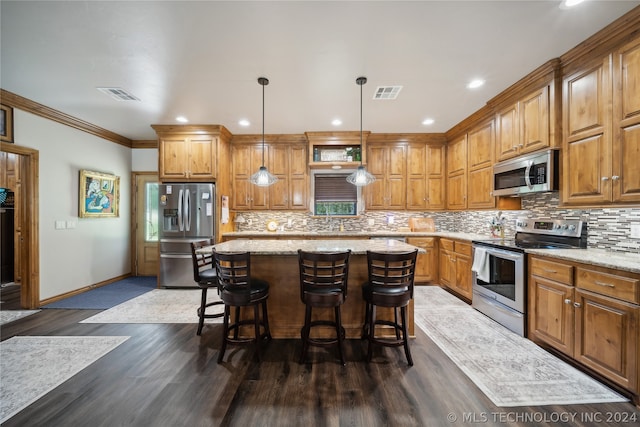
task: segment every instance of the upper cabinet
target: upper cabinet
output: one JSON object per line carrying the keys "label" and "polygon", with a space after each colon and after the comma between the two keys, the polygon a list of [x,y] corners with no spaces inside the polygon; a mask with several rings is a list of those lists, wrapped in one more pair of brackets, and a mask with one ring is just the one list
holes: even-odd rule
{"label": "upper cabinet", "polygon": [[559,88],[559,60],[555,59],[547,63],[489,102],[496,109],[496,133],[495,156],[497,162],[548,147],[555,147],[559,145],[559,132],[557,116],[560,110],[559,99],[557,92]]}
{"label": "upper cabinet", "polygon": [[365,187],[364,191],[367,209],[405,209],[406,205],[406,163],[407,159],[406,154],[407,149],[406,144],[400,143],[391,145],[381,144],[369,144],[367,151],[367,155],[369,159],[368,171],[377,179],[374,182]]}
{"label": "upper cabinet", "polygon": [[251,175],[257,171],[262,164],[263,158],[263,147],[260,135],[245,135],[234,137],[231,146],[232,192],[231,205],[234,210],[263,210],[267,209],[282,210],[307,210],[309,201],[309,186],[307,162],[308,158],[306,141],[302,135],[267,135],[264,147],[264,160],[269,172],[278,178],[277,182],[268,187],[260,187],[253,184],[249,181]]}
{"label": "upper cabinet", "polygon": [[492,193],[493,187],[493,157],[495,142],[494,120],[491,120],[480,125],[468,132],[467,136],[468,152],[468,192],[467,207],[472,209],[481,208],[492,208],[496,206],[495,198]]}
{"label": "upper cabinet", "polygon": [[587,204],[636,203],[640,201],[640,169],[637,164],[640,151],[640,38],[636,38],[600,60],[593,62],[566,76],[563,82],[564,109],[563,114],[563,204]]}
{"label": "upper cabinet", "polygon": [[409,143],[407,146],[407,171],[406,208],[409,210],[437,210],[445,208],[445,170],[446,146],[441,143],[428,144],[420,143]]}
{"label": "upper cabinet", "polygon": [[467,136],[466,134],[448,143],[447,151],[447,208],[451,210],[459,210],[467,208]]}
{"label": "upper cabinet", "polygon": [[159,180],[164,181],[172,181],[176,182],[187,181],[212,181],[217,178],[218,152],[218,147],[221,138],[227,140],[230,136],[224,127],[216,125],[183,125],[152,125],[158,136],[159,148]]}

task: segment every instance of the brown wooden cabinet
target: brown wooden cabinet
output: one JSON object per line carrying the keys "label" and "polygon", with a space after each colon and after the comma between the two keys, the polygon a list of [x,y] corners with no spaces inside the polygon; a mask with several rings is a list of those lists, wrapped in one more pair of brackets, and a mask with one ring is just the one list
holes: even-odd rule
{"label": "brown wooden cabinet", "polygon": [[627,272],[561,261],[529,255],[529,339],[551,346],[637,395],[640,391],[638,383],[638,358],[640,341],[638,334],[640,315],[640,275]]}
{"label": "brown wooden cabinet", "polygon": [[444,192],[445,186],[445,159],[446,154],[444,145],[437,145],[418,143],[409,143],[407,147],[407,168],[406,209],[411,210],[437,210],[445,208],[445,196]]}
{"label": "brown wooden cabinet", "polygon": [[369,143],[367,147],[368,170],[377,180],[364,188],[364,192],[366,208],[371,210],[382,209],[405,209],[406,205],[406,159],[407,145],[403,143],[399,143],[390,145],[384,144],[373,144]]}
{"label": "brown wooden cabinet", "polygon": [[437,280],[438,276],[438,254],[436,241],[438,240],[434,237],[411,237],[407,239],[407,243],[418,247],[424,249],[427,253],[418,253],[415,275],[415,280],[416,284],[433,282]]}
{"label": "brown wooden cabinet", "polygon": [[563,202],[567,204],[586,204],[637,203],[640,199],[640,169],[637,164],[640,146],[640,38],[636,38],[611,54],[565,77],[563,84],[564,107],[563,122],[564,133],[563,178]]}
{"label": "brown wooden cabinet", "polygon": [[515,103],[502,108],[496,113],[497,127],[496,160],[501,161],[523,154],[551,146],[550,129],[550,93],[553,89],[553,85],[549,84],[530,93]]}
{"label": "brown wooden cabinet", "polygon": [[307,162],[307,147],[303,144],[294,145],[286,144],[269,144],[270,172],[276,176],[278,180],[275,184],[269,187],[269,208],[283,210],[304,210],[308,208],[308,178],[306,162]]}
{"label": "brown wooden cabinet", "polygon": [[464,298],[468,301],[471,301],[473,296],[472,287],[471,262],[472,247],[470,243],[451,239],[440,238],[439,245],[439,263],[440,283],[458,295]]}
{"label": "brown wooden cabinet", "polygon": [[[269,201],[269,187],[262,187],[252,184],[249,180],[252,174],[256,172],[262,164],[263,154],[263,148],[262,144],[232,144],[231,148],[232,168],[232,184],[233,194],[231,198],[231,205],[233,209],[238,210],[267,209]],[[265,145],[264,159],[269,158],[269,147]]]}
{"label": "brown wooden cabinet", "polygon": [[467,206],[470,209],[485,208],[493,208],[496,204],[495,198],[492,193],[493,187],[493,171],[495,140],[494,119],[479,126],[478,126],[467,133],[468,155],[468,195]]}
{"label": "brown wooden cabinet", "polygon": [[223,126],[215,125],[152,125],[158,136],[159,158],[159,180],[167,182],[212,182],[216,180],[218,169],[218,149],[221,138],[229,139],[230,135]]}
{"label": "brown wooden cabinet", "polygon": [[466,134],[450,142],[447,149],[447,209],[454,210],[461,210],[467,208],[467,137]]}

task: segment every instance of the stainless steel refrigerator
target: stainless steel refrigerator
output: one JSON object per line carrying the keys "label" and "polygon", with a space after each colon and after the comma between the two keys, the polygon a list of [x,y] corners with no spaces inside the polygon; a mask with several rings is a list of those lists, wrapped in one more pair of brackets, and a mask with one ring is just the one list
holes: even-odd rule
{"label": "stainless steel refrigerator", "polygon": [[190,244],[191,242],[211,238],[215,235],[215,186],[211,183],[174,183],[174,184],[160,184],[159,203],[160,231],[160,252],[159,285],[163,287],[196,287],[194,280]]}

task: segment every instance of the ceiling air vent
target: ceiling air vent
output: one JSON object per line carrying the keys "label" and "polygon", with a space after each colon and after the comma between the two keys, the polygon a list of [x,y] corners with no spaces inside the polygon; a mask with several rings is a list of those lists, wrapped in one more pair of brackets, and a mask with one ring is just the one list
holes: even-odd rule
{"label": "ceiling air vent", "polygon": [[114,99],[120,101],[140,101],[140,99],[129,93],[122,88],[114,87],[98,87],[97,89],[102,92],[108,95]]}
{"label": "ceiling air vent", "polygon": [[396,99],[403,86],[378,86],[375,92],[373,99]]}

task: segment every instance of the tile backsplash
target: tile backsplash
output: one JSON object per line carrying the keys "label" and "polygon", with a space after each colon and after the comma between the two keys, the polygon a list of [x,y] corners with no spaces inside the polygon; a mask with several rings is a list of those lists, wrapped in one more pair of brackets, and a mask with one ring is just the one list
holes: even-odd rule
{"label": "tile backsplash", "polygon": [[[265,231],[267,221],[276,220],[283,231],[338,231],[341,224],[345,231],[398,231],[398,227],[407,227],[409,217],[433,217],[437,231],[465,232],[490,235],[489,224],[491,219],[499,213],[495,211],[430,212],[382,211],[366,211],[356,218],[332,218],[312,216],[309,212],[277,211],[252,211],[240,213],[246,222],[236,224],[239,231]],[[630,237],[632,225],[640,225],[640,207],[622,208],[568,208],[559,206],[559,193],[540,193],[522,197],[522,210],[514,211],[503,211],[502,215],[506,218],[505,236],[512,237],[515,233],[515,219],[521,217],[539,217],[555,219],[560,218],[585,220],[588,224],[588,247],[640,253],[640,239]]]}

